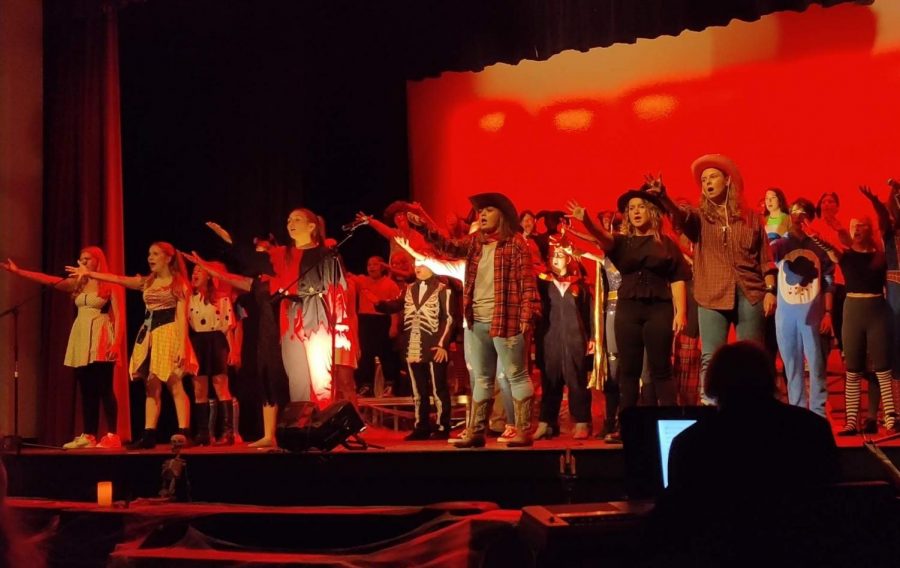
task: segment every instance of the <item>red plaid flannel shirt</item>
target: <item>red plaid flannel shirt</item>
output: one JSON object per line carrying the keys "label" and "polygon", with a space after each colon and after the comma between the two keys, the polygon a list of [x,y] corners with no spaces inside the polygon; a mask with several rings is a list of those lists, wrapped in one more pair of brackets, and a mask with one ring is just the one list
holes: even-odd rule
{"label": "red plaid flannel shirt", "polygon": [[716,310],[727,310],[735,308],[735,291],[738,286],[752,305],[761,301],[765,294],[765,275],[777,273],[777,269],[773,263],[766,233],[760,215],[754,212],[747,212],[744,217],[724,223],[720,221],[710,221],[696,208],[682,208],[682,218],[675,221],[680,221],[685,235],[696,244],[694,255],[694,296],[697,303],[704,308]]}
{"label": "red plaid flannel shirt", "polygon": [[[511,238],[498,242],[494,262],[494,308],[490,331],[492,337],[508,338],[520,334],[522,324],[532,325],[534,320],[540,317],[540,305],[532,263],[531,252],[523,236],[518,233]],[[473,301],[476,276],[484,242],[477,233],[458,239],[450,239],[434,229],[427,229],[424,237],[440,252],[455,258],[466,258],[466,268],[463,295],[463,314],[470,330],[474,324]]]}

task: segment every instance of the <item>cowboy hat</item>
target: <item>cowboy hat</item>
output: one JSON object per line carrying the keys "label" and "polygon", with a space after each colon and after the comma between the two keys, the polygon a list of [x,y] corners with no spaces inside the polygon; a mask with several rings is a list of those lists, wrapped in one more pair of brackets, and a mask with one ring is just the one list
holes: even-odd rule
{"label": "cowboy hat", "polygon": [[732,160],[726,156],[719,154],[707,154],[695,160],[691,167],[693,177],[698,186],[701,185],[701,178],[703,171],[709,168],[714,168],[724,173],[728,177],[730,177],[734,187],[739,193],[743,191],[743,180],[740,171]]}
{"label": "cowboy hat", "polygon": [[639,198],[654,205],[662,213],[667,212],[657,196],[641,189],[629,189],[617,198],[617,208],[620,213],[624,214],[626,213],[629,201],[634,198]]}
{"label": "cowboy hat", "polygon": [[500,193],[481,193],[469,197],[470,202],[477,211],[487,207],[494,207],[499,210],[512,230],[516,232],[520,230],[520,224],[516,208],[510,199],[506,196]]}

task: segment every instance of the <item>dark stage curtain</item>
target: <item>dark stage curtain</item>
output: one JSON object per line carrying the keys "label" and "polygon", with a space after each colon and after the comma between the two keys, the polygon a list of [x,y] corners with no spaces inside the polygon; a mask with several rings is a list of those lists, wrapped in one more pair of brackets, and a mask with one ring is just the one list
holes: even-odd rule
{"label": "dark stage curtain", "polygon": [[[124,271],[124,245],[122,219],[122,190],[119,87],[116,20],[113,2],[99,0],[44,0],[44,268],[47,273],[63,275],[63,266],[75,264],[82,246],[97,245],[104,249],[112,272]],[[46,334],[39,400],[43,442],[57,444],[80,432],[81,424],[75,413],[76,390],[72,371],[62,365],[74,313],[73,299],[65,293],[49,293],[44,304],[43,325]],[[129,401],[124,334],[119,334],[119,362],[115,375],[115,390],[119,404],[118,431],[124,440],[130,437]]]}
{"label": "dark stage curtain", "polygon": [[815,4],[827,7],[851,1],[861,4],[871,4],[872,0],[515,0],[469,0],[430,2],[406,0],[404,2],[374,3],[382,13],[390,10],[398,25],[394,35],[398,40],[395,50],[405,61],[405,75],[411,79],[436,76],[446,71],[478,71],[497,62],[515,64],[522,60],[544,60],[565,50],[573,49],[581,51],[623,43],[633,43],[639,38],[650,39],[664,35],[676,36],[685,30],[699,31],[707,27],[725,25],[734,19],[754,21],[770,13],[787,10],[801,11]]}

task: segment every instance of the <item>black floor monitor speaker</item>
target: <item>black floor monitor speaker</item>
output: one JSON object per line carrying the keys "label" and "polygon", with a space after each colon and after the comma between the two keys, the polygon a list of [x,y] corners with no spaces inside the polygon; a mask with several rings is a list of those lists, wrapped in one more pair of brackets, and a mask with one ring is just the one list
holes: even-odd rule
{"label": "black floor monitor speaker", "polygon": [[329,451],[339,445],[346,445],[349,439],[354,437],[365,428],[365,424],[351,403],[347,401],[339,401],[320,411],[313,410],[311,414],[301,409],[297,411],[291,404],[285,411],[277,435],[279,446],[289,451],[299,452],[314,449]]}

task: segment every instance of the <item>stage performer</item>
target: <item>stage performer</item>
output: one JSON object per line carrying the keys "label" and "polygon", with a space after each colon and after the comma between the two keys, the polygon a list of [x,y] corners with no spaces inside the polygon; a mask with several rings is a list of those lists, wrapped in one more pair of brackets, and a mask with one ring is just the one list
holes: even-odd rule
{"label": "stage performer", "polygon": [[[70,332],[64,362],[65,366],[73,368],[76,380],[80,387],[83,429],[83,433],[64,445],[64,449],[77,449],[98,447],[112,449],[121,447],[121,441],[117,433],[118,405],[113,386],[114,369],[118,359],[118,339],[125,333],[124,320],[124,296],[121,289],[88,277],[73,277],[63,278],[19,268],[13,261],[8,259],[0,267],[12,273],[70,294],[78,311]],[[93,271],[105,272],[109,270],[105,254],[98,246],[88,246],[81,250],[77,264]],[[108,433],[98,441],[101,404],[104,411]]]}
{"label": "stage performer", "polygon": [[[826,418],[826,359],[820,334],[828,334],[831,330],[832,295],[831,288],[835,266],[825,251],[803,232],[803,226],[815,218],[815,206],[808,200],[800,197],[790,207],[791,224],[788,235],[772,242],[773,259],[779,268],[777,289],[779,307],[774,316],[778,347],[783,361],[788,390],[788,402],[793,405],[804,407]],[[809,368],[809,390],[805,389],[804,360]]]}
{"label": "stage performer", "polygon": [[900,381],[900,182],[889,180],[890,190],[888,201],[888,208],[890,215],[889,231],[885,233],[885,250],[887,266],[887,297],[892,313],[892,320],[893,342],[891,349],[893,356],[892,366],[895,381]]}
{"label": "stage performer", "polygon": [[[604,252],[597,255],[571,247],[567,252],[596,262],[599,268],[595,285],[595,313],[592,319],[598,322],[602,328],[602,342],[606,357],[602,357],[605,367],[597,368],[597,362],[588,388],[601,390],[604,395],[604,416],[602,429],[597,437],[610,442],[616,442],[618,438],[618,429],[617,414],[620,401],[620,395],[618,379],[618,349],[615,336],[615,322],[618,299],[618,291],[622,281],[622,275]],[[622,216],[613,211],[604,211],[597,214],[597,219],[606,231],[616,235],[621,232]],[[583,240],[597,244],[597,239],[591,235],[568,227],[565,234],[572,234]],[[605,298],[600,297],[605,294]]]}
{"label": "stage performer", "polygon": [[[404,279],[407,284],[414,282],[415,276],[411,257],[394,242],[394,237],[402,237],[407,239],[415,250],[427,252],[430,247],[426,244],[421,234],[411,228],[407,214],[413,204],[399,200],[391,203],[385,210],[383,214],[384,222],[380,221],[374,216],[361,212],[356,214],[356,222],[368,225],[389,242],[390,250],[390,261],[394,277]],[[398,253],[405,256],[410,261],[406,270],[402,272],[399,271],[399,264],[395,267],[394,255]],[[393,227],[387,224],[392,223]]]}
{"label": "stage performer", "polygon": [[[891,311],[884,295],[887,270],[885,254],[874,238],[870,219],[866,216],[851,220],[850,232],[841,236],[842,241],[851,243],[849,247],[842,252],[813,233],[813,238],[829,252],[829,256],[840,265],[845,277],[847,293],[844,309],[843,339],[846,371],[845,386],[845,401],[846,417],[844,427],[837,435],[847,436],[857,434],[860,394],[860,380],[865,372],[867,358],[871,361],[880,389],[884,426],[892,431],[897,423],[892,391],[891,349],[892,341]],[[861,186],[860,191],[872,204],[878,218],[882,236],[891,236],[889,212],[867,186]]]}
{"label": "stage performer", "polygon": [[[405,348],[405,357],[413,390],[415,409],[415,422],[413,431],[403,439],[408,441],[429,439],[440,440],[449,440],[451,412],[450,397],[447,379],[448,355],[449,346],[455,334],[456,323],[452,304],[455,300],[452,290],[447,284],[441,282],[424,263],[417,262],[415,270],[418,281],[409,285],[401,297],[376,303],[375,307],[380,311],[391,313],[402,311],[403,321],[403,341]],[[430,396],[434,397],[436,413],[436,429],[430,424]]]}
{"label": "stage performer", "polygon": [[391,300],[401,295],[401,289],[388,275],[390,268],[380,256],[371,256],[367,262],[367,274],[350,277],[357,290],[358,306],[357,314],[359,326],[360,358],[356,374],[356,384],[360,396],[374,396],[375,358],[379,358],[385,380],[392,384],[399,382],[399,372],[396,356],[392,349],[391,340],[399,335],[399,317],[380,313],[375,306],[380,301]]}
{"label": "stage performer", "polygon": [[770,242],[782,237],[786,236],[791,226],[792,217],[788,212],[788,206],[786,198],[782,189],[776,187],[772,187],[766,190],[764,199],[765,207],[765,225],[767,236]]}
{"label": "stage performer", "polygon": [[[249,292],[255,306],[256,377],[259,382],[262,400],[263,436],[248,445],[255,448],[264,449],[276,447],[276,431],[279,409],[289,402],[288,380],[281,354],[280,341],[280,328],[278,318],[278,306],[273,304],[272,297],[278,290],[274,277],[274,271],[267,250],[271,245],[269,240],[258,238],[253,246],[235,245],[235,256],[241,270],[252,277],[218,271],[217,267],[206,262],[195,253],[188,258],[215,277],[243,292]],[[218,223],[208,222],[209,227],[228,244],[234,245],[232,238]]]}
{"label": "stage performer", "polygon": [[170,243],[158,241],[149,246],[148,259],[150,274],[146,276],[122,276],[89,269],[86,265],[68,266],[65,270],[77,277],[87,277],[141,291],[146,307],[145,321],[138,332],[130,361],[129,371],[133,380],[144,380],[146,393],[145,408],[145,428],[141,437],[128,446],[129,449],[149,449],[155,447],[157,426],[161,405],[162,384],[166,384],[172,396],[177,416],[178,432],[172,437],[173,443],[187,445],[190,421],[190,402],[183,385],[184,376],[197,374],[198,366],[188,335],[187,303],[191,294],[190,285],[182,256]]}
{"label": "stage performer", "polygon": [[[227,335],[235,327],[235,317],[228,291],[223,289],[218,277],[213,276],[198,263],[192,271],[192,284],[194,291],[189,302],[190,339],[198,360],[199,371],[193,379],[196,434],[193,442],[198,445],[208,445],[213,442],[217,445],[234,445],[234,428],[233,403],[229,387],[227,369],[230,350]],[[211,439],[211,432],[215,432],[214,424],[211,420],[210,403],[208,394],[210,376],[217,399],[217,411],[223,416],[223,432],[218,440]],[[220,273],[225,273],[225,266],[219,263],[208,263]]]}
{"label": "stage performer", "polygon": [[300,208],[292,211],[288,217],[287,230],[293,242],[292,246],[271,247],[269,251],[278,287],[285,299],[281,305],[281,340],[282,354],[289,381],[291,405],[315,405],[321,410],[334,400],[332,380],[332,339],[338,349],[348,349],[345,301],[346,286],[341,259],[336,250],[325,246],[324,220],[309,210]]}
{"label": "stage performer", "polygon": [[591,394],[587,387],[588,377],[591,367],[588,357],[593,351],[593,332],[592,299],[590,289],[581,273],[579,262],[551,238],[550,244],[551,256],[548,263],[551,270],[539,274],[538,289],[542,304],[541,312],[543,316],[537,329],[535,339],[542,345],[541,373],[542,387],[540,418],[534,439],[551,438],[559,434],[559,416],[564,387],[568,387],[568,400],[569,412],[575,422],[573,439],[585,439],[589,437],[591,426]]}
{"label": "stage performer", "polygon": [[[501,360],[513,394],[517,436],[506,444],[511,447],[532,445],[532,406],[534,390],[527,369],[527,345],[525,338],[534,320],[540,316],[540,307],[529,249],[519,230],[518,216],[515,207],[507,196],[497,193],[484,193],[471,196],[470,201],[478,212],[479,231],[462,239],[449,239],[439,232],[432,221],[422,226],[426,240],[440,252],[456,258],[466,257],[466,272],[463,296],[464,316],[467,323],[466,335],[471,347],[469,362],[473,377],[473,400],[466,433],[468,437],[456,447],[481,447],[485,445],[485,435],[490,414],[498,356]],[[418,223],[427,222],[413,210],[411,219]]]}
{"label": "stage performer", "polygon": [[[686,282],[691,279],[691,271],[677,244],[663,232],[661,206],[656,197],[642,190],[629,190],[619,197],[616,204],[623,215],[623,234],[613,235],[604,228],[595,225],[584,207],[573,201],[569,203],[572,216],[582,222],[620,272],[622,279],[618,294],[615,322],[616,343],[619,351],[618,376],[620,395],[619,412],[637,404],[645,350],[650,377],[657,400],[661,406],[674,406],[678,400],[672,373],[672,351],[673,337],[682,331],[686,323]],[[618,442],[619,437],[613,434],[609,441]]]}
{"label": "stage performer", "polygon": [[738,340],[764,341],[765,317],[774,312],[776,304],[775,275],[777,270],[772,262],[767,237],[760,214],[747,208],[743,202],[743,180],[737,167],[731,159],[718,153],[699,157],[691,166],[693,177],[701,190],[700,208],[678,207],[667,194],[661,179],[648,180],[649,191],[657,194],[661,203],[670,214],[677,230],[681,231],[695,244],[694,259],[694,295],[697,302],[701,345],[700,398],[702,404],[716,404],[705,392],[706,370],[713,352],[727,341],[729,327],[734,324]]}
{"label": "stage performer", "polygon": [[[826,242],[831,244],[836,250],[844,250],[851,245],[846,226],[839,217],[840,207],[840,198],[836,192],[825,192],[819,197],[816,207],[817,218],[811,224],[812,229]],[[835,278],[833,288],[833,336],[826,338],[825,352],[826,360],[834,341],[843,358],[843,342],[842,338],[843,320],[843,306],[846,296],[846,289],[844,276],[839,264],[835,269]],[[875,391],[877,398],[877,389],[873,389],[870,382],[870,392]],[[877,401],[874,406],[877,410]]]}

